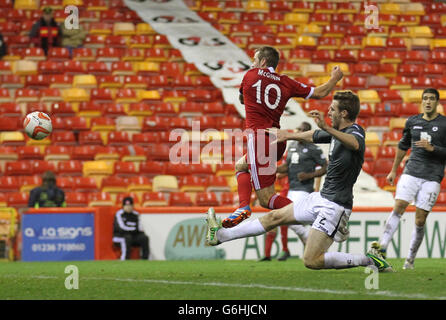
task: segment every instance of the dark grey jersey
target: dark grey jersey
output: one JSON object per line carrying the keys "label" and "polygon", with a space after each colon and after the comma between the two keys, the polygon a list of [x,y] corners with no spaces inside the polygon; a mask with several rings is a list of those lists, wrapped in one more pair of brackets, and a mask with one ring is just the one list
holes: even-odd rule
{"label": "dark grey jersey", "polygon": [[[435,181],[440,183],[444,176],[444,172],[446,156],[446,117],[439,114],[436,118],[430,121],[423,119],[423,114],[418,114],[407,119],[403,132],[403,136],[398,145],[399,149],[407,151],[410,147],[412,151],[406,165],[403,173],[430,181]],[[430,152],[420,147],[416,147],[414,143],[422,139],[427,139],[434,147],[434,151]]]}
{"label": "dark grey jersey", "polygon": [[300,181],[297,176],[300,172],[314,172],[317,166],[322,166],[327,164],[326,158],[321,149],[314,144],[310,143],[302,143],[294,141],[289,145],[286,162],[288,167],[289,189],[293,191],[304,191],[310,193],[314,191],[314,179]]}
{"label": "dark grey jersey", "polygon": [[326,132],[321,130],[316,130],[313,135],[313,141],[316,143],[330,143],[329,154],[329,162],[324,184],[320,193],[322,197],[334,202],[348,209],[352,209],[353,203],[353,187],[361,170],[364,161],[365,143],[365,133],[362,127],[354,123],[352,126],[339,130],[345,133],[352,134],[357,140],[359,144],[359,150],[351,150],[347,148],[338,140]]}

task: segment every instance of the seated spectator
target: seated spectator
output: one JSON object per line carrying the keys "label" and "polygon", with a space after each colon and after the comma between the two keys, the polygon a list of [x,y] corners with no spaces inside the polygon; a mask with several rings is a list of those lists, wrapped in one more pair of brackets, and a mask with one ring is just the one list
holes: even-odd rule
{"label": "seated spectator", "polygon": [[53,10],[49,7],[45,7],[43,10],[43,14],[41,18],[33,25],[30,33],[31,43],[32,45],[40,47],[44,50],[46,56],[51,47],[56,47],[60,46],[61,38],[61,31],[60,27],[56,22],[53,17]]}
{"label": "seated spectator", "polygon": [[2,59],[7,53],[7,45],[3,38],[2,34],[0,32],[0,59]]}
{"label": "seated spectator", "polygon": [[51,171],[47,171],[43,174],[42,181],[42,185],[31,190],[28,205],[28,207],[32,208],[49,207],[66,207],[65,196],[64,191],[56,186],[56,178],[55,174]]}
{"label": "seated spectator", "polygon": [[79,48],[83,46],[83,43],[87,35],[87,31],[85,31],[79,24],[79,27],[77,28],[70,29],[66,28],[65,24],[61,24],[62,40],[62,47],[66,47],[69,51],[70,52],[70,56],[72,56],[73,50],[75,48]]}
{"label": "seated spectator", "polygon": [[142,225],[139,220],[139,213],[133,210],[133,197],[127,197],[123,199],[122,209],[118,210],[114,219],[113,243],[121,246],[121,260],[130,259],[131,246],[137,246],[141,247],[141,259],[147,260],[149,256],[149,237],[144,233]]}

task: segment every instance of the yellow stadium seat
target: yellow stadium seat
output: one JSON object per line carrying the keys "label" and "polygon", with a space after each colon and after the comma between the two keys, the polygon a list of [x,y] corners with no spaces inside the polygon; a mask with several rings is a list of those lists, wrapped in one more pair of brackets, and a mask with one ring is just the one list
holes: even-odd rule
{"label": "yellow stadium seat", "polygon": [[84,5],[83,0],[63,0],[63,7],[65,7],[71,5],[78,6],[82,6]]}
{"label": "yellow stadium seat", "polygon": [[306,36],[298,36],[296,39],[296,46],[297,48],[302,47],[315,47],[317,44],[316,40],[314,37]]}
{"label": "yellow stadium seat", "polygon": [[62,97],[65,102],[80,102],[89,101],[90,97],[86,90],[82,88],[69,88],[71,89],[66,89],[62,91]]}
{"label": "yellow stadium seat", "polygon": [[140,90],[138,93],[139,102],[140,101],[158,101],[162,98],[161,97],[158,91],[154,90]]}
{"label": "yellow stadium seat", "polygon": [[110,24],[104,23],[95,23],[97,24],[92,24],[92,25],[89,31],[89,34],[96,35],[102,35],[104,36],[113,34],[112,33],[112,28]]}
{"label": "yellow stadium seat", "polygon": [[[437,49],[441,49],[446,48],[446,39],[433,39],[431,43],[431,48],[432,50]],[[446,14],[444,17],[446,18]],[[445,18],[445,22],[446,24],[446,20]]]}
{"label": "yellow stadium seat", "polygon": [[407,119],[405,118],[391,118],[390,121],[389,126],[389,130],[392,131],[394,129],[404,129]]}
{"label": "yellow stadium seat", "polygon": [[386,42],[385,38],[380,37],[376,37],[368,36],[363,38],[363,43],[362,41],[363,48],[369,47],[376,48],[376,47],[381,48],[385,48],[386,46]]}
{"label": "yellow stadium seat", "polygon": [[253,12],[264,13],[268,13],[269,11],[269,7],[268,3],[264,0],[248,0],[245,8],[247,12]]}
{"label": "yellow stadium seat", "polygon": [[238,188],[238,185],[237,180],[235,176],[227,176],[226,178],[228,183],[229,189],[230,187],[231,192],[237,192]]}
{"label": "yellow stadium seat", "polygon": [[37,64],[35,61],[23,60],[18,60],[20,61],[15,61],[13,64],[13,73],[19,75],[19,76],[36,75],[37,73]]}
{"label": "yellow stadium seat", "polygon": [[399,4],[395,3],[382,3],[384,4],[379,4],[379,13],[382,14],[390,14],[397,15],[401,14],[401,8]]}
{"label": "yellow stadium seat", "polygon": [[2,131],[4,132],[0,132],[0,144],[5,145],[12,145],[23,144],[25,140],[24,135],[22,132],[16,131]]}
{"label": "yellow stadium seat", "polygon": [[136,34],[139,35],[151,35],[156,34],[156,31],[149,25],[151,24],[143,23],[138,23],[136,26]]}
{"label": "yellow stadium seat", "polygon": [[112,162],[104,161],[85,161],[83,164],[83,175],[87,177],[90,176],[105,176],[112,175],[114,170],[114,167]]}
{"label": "yellow stadium seat", "polygon": [[409,28],[409,33],[411,38],[432,38],[433,36],[433,34],[429,26],[412,26],[407,28]]}
{"label": "yellow stadium seat", "polygon": [[144,61],[141,61],[133,63],[133,67],[134,71],[138,73],[142,72],[147,73],[159,73],[160,69],[160,67],[159,63],[155,62]]}
{"label": "yellow stadium seat", "polygon": [[284,24],[301,25],[307,24],[309,19],[309,15],[306,13],[286,13],[284,17]]}
{"label": "yellow stadium seat", "polygon": [[179,189],[178,182],[176,177],[171,175],[158,175],[153,178],[153,191],[156,192],[175,192],[179,191]]}
{"label": "yellow stadium seat", "polygon": [[421,89],[413,89],[411,90],[401,90],[400,93],[403,100],[403,102],[412,103],[421,103],[422,98],[422,94],[423,90]]}
{"label": "yellow stadium seat", "polygon": [[115,22],[113,28],[113,33],[114,35],[129,36],[134,35],[136,31],[135,28],[134,24],[130,22]]}
{"label": "yellow stadium seat", "polygon": [[18,214],[16,209],[11,207],[6,207],[6,203],[3,201],[0,205],[0,239],[6,242],[6,252],[8,252],[7,260],[14,261],[15,258],[14,255],[15,250],[13,250],[12,245],[13,244],[11,240],[15,238],[18,231],[18,227],[17,223],[18,219]]}
{"label": "yellow stadium seat", "polygon": [[375,132],[366,131],[366,136],[365,140],[366,146],[371,147],[378,147],[380,144],[380,140],[379,135]]}
{"label": "yellow stadium seat", "polygon": [[38,146],[42,148],[43,147],[51,145],[52,142],[51,141],[50,136],[49,136],[44,139],[41,140],[29,139],[26,141],[26,145],[33,146]]}
{"label": "yellow stadium seat", "polygon": [[361,103],[377,103],[381,102],[378,94],[376,90],[358,90],[358,96],[360,100]]}
{"label": "yellow stadium seat", "polygon": [[14,5],[14,9],[19,10],[36,10],[38,9],[38,5],[37,0],[15,0]]}
{"label": "yellow stadium seat", "polygon": [[[312,23],[311,23],[307,25],[303,25],[299,27],[300,29],[300,34],[304,35],[305,36],[318,37],[322,35],[322,29],[319,25]],[[328,35],[324,34],[327,36],[330,36]]]}
{"label": "yellow stadium seat", "polygon": [[350,71],[347,63],[337,62],[333,62],[331,63],[327,63],[326,68],[326,73],[329,74],[330,74],[332,70],[335,66],[339,66],[344,75],[345,76],[346,76],[350,75]]}
{"label": "yellow stadium seat", "polygon": [[[121,156],[118,151],[114,152],[99,152],[95,155],[94,160],[97,161],[115,161],[119,160]],[[103,131],[105,132],[100,132],[102,140],[105,141],[104,136],[106,136],[108,132]]]}
{"label": "yellow stadium seat", "polygon": [[412,15],[421,16],[425,15],[425,12],[424,7],[422,3],[418,3],[414,2],[412,3],[402,4],[402,13],[404,13],[406,15]]}
{"label": "yellow stadium seat", "polygon": [[322,64],[307,64],[303,66],[303,76],[308,77],[314,77],[325,76],[326,74],[325,66]]}
{"label": "yellow stadium seat", "polygon": [[86,74],[82,75],[75,75],[73,79],[73,87],[76,88],[83,88],[88,89],[97,88],[97,84],[96,77],[93,75],[87,74],[89,75]]}
{"label": "yellow stadium seat", "polygon": [[412,38],[414,39],[410,39],[410,50],[423,50],[427,51],[431,49],[433,39],[425,38]]}

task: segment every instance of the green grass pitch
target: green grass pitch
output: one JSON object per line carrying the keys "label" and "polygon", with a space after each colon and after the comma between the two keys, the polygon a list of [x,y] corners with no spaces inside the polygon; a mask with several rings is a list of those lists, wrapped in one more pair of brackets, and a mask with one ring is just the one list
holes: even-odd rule
{"label": "green grass pitch", "polygon": [[[368,275],[363,267],[343,270],[310,270],[305,268],[301,260],[294,258],[284,262],[274,261],[269,262],[210,260],[182,261],[142,261],[138,260],[124,261],[52,262],[35,262],[31,263],[19,262],[0,262],[0,299],[71,299],[95,300],[100,299],[199,300],[214,300],[235,299],[252,300],[343,299],[399,299],[446,299],[446,259],[416,259],[414,270],[402,270],[404,259],[389,259],[397,272],[379,274],[378,281],[370,282],[378,285],[379,289],[365,289]],[[65,288],[65,283],[73,284],[72,273],[65,273],[65,268],[69,265],[75,265],[78,269],[79,289],[69,289]]]}

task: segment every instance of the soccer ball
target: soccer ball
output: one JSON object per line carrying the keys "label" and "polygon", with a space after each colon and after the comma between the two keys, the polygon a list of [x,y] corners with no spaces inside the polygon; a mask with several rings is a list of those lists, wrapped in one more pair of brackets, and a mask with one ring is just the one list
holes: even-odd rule
{"label": "soccer ball", "polygon": [[52,131],[52,125],[51,118],[46,114],[42,112],[37,111],[30,113],[25,117],[23,125],[26,133],[30,138],[37,140],[41,140],[47,137]]}

